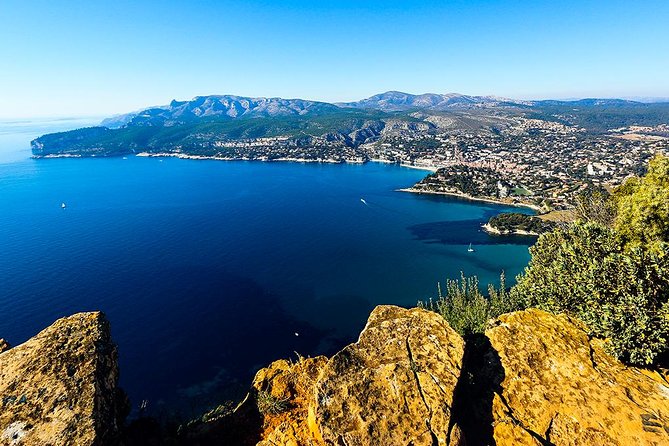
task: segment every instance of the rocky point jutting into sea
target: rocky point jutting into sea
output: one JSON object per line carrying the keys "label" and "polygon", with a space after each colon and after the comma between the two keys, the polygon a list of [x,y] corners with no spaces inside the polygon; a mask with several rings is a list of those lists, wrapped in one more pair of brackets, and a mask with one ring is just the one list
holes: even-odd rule
{"label": "rocky point jutting into sea", "polygon": [[110,338],[109,325],[101,313],[81,313],[59,320],[25,343],[11,348],[1,341],[0,366],[0,445],[94,445],[117,444],[168,444],[191,445],[443,445],[660,445],[669,443],[669,381],[660,372],[626,366],[603,351],[603,341],[589,338],[579,321],[533,309],[506,314],[491,322],[484,334],[466,342],[437,314],[426,310],[381,306],[374,309],[358,340],[330,357],[301,358],[294,361],[279,360],[258,371],[246,398],[235,407],[223,405],[195,421],[183,425],[169,437],[151,437],[157,432],[122,423],[127,403],[117,385],[116,349]]}

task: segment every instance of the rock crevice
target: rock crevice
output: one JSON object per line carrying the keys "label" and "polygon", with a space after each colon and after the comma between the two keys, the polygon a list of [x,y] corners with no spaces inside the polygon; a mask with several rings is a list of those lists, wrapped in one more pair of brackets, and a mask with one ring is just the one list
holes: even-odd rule
{"label": "rock crevice", "polygon": [[[534,445],[538,446],[599,445],[669,445],[669,385],[664,372],[627,367],[605,352],[603,341],[590,338],[579,322],[537,310],[527,310],[503,315],[483,334],[467,337],[466,343],[438,314],[424,310],[382,306],[375,308],[359,338],[332,357],[300,358],[296,361],[279,360],[258,372],[248,395],[234,410],[215,410],[198,420],[183,426],[177,438],[159,444],[189,445],[390,446]],[[116,445],[124,406],[117,384],[116,348],[110,340],[108,323],[100,313],[84,313],[60,320],[24,344],[0,352],[0,445]]]}
{"label": "rock crevice", "polygon": [[[484,334],[468,337],[465,343],[438,315],[427,311],[384,306],[374,310],[357,343],[351,344],[330,359],[319,358],[319,373],[310,376],[311,387],[299,409],[307,413],[308,424],[290,423],[291,441],[279,442],[276,438],[286,439],[285,424],[280,424],[273,430],[264,429],[265,444],[324,445],[469,445],[532,445],[539,446],[586,445],[660,445],[669,443],[669,424],[660,414],[669,414],[669,388],[664,374],[627,367],[605,353],[602,341],[590,338],[579,322],[537,310],[527,310],[501,316]],[[284,419],[303,419],[298,413],[288,413]],[[273,416],[264,415],[264,425],[272,424]]]}

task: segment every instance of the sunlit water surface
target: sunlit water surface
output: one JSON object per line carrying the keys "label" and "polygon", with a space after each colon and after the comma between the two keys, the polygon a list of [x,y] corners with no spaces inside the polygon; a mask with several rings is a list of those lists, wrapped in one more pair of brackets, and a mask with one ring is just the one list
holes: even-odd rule
{"label": "sunlit water surface", "polygon": [[[356,338],[373,306],[380,304],[413,305],[436,294],[436,282],[461,275],[477,275],[482,283],[497,282],[503,269],[511,280],[528,263],[531,239],[490,237],[479,228],[493,214],[512,209],[499,206],[394,191],[419,181],[427,172],[383,164],[349,165],[201,161],[131,157],[99,159],[30,159],[29,141],[40,134],[93,124],[85,119],[31,122],[0,122],[0,335],[16,346],[59,318],[79,311],[102,310],[107,314],[120,352],[121,384],[136,407],[145,398],[152,413],[178,412],[185,417],[224,399],[239,397],[257,369],[276,359],[301,355],[330,354]],[[466,251],[471,242],[476,252]]]}

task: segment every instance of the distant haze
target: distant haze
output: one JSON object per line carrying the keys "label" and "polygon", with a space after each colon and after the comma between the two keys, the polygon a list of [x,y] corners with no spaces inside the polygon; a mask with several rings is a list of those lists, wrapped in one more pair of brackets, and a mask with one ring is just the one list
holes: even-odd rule
{"label": "distant haze", "polygon": [[666,44],[669,40],[669,2],[649,0],[641,4],[620,0],[600,1],[527,2],[494,0],[427,0],[420,2],[385,0],[315,2],[303,0],[200,1],[196,2],[47,0],[5,0],[0,3],[0,119],[47,116],[106,116],[216,93],[255,97],[299,98],[330,102],[351,102],[393,89],[419,94],[456,92],[474,96],[499,96],[521,100],[583,98],[625,98],[649,101],[669,97],[669,59],[666,55]]}

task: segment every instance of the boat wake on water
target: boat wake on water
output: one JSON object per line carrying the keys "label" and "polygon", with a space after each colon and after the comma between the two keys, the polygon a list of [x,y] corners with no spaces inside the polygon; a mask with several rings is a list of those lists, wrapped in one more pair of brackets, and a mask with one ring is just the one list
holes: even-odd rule
{"label": "boat wake on water", "polygon": [[369,203],[365,198],[360,198],[360,202],[369,208],[376,211],[381,211],[394,214],[411,217],[411,214],[386,207],[381,205],[377,203]]}

